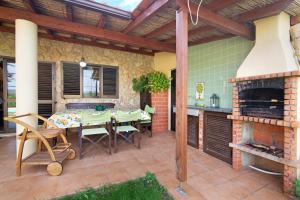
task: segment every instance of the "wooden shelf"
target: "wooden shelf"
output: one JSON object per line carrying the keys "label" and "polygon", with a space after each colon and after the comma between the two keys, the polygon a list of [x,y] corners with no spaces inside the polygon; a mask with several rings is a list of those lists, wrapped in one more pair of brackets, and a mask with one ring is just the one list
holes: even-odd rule
{"label": "wooden shelf", "polygon": [[[26,165],[48,165],[51,161],[52,163],[50,156],[48,152],[42,151],[44,152],[38,152],[31,155],[23,160],[23,164]],[[69,155],[70,151],[65,151],[61,152],[54,152],[54,153],[56,160],[57,161],[61,163],[65,160],[68,155]]]}
{"label": "wooden shelf", "polygon": [[272,155],[261,151],[255,148],[252,148],[243,144],[239,144],[229,143],[230,148],[231,147],[247,153],[258,156],[271,160],[275,162],[276,162],[293,167],[298,168],[300,168],[300,162],[299,160],[295,161],[293,160],[289,160]]}
{"label": "wooden shelf", "polygon": [[290,122],[282,120],[276,119],[265,118],[255,117],[247,116],[243,116],[227,115],[227,118],[233,120],[245,121],[250,122],[254,122],[264,124],[274,125],[277,126],[281,126],[295,128],[299,128],[300,126],[300,122],[294,121],[295,122]]}

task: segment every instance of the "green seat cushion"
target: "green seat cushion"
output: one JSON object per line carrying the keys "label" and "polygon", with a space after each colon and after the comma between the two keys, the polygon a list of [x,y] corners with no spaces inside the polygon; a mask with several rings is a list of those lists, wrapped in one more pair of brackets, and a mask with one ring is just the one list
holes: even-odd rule
{"label": "green seat cushion", "polygon": [[147,124],[151,123],[151,120],[145,120],[140,122],[142,124]]}
{"label": "green seat cushion", "polygon": [[82,131],[82,135],[85,136],[90,135],[105,134],[109,134],[107,130],[104,128],[92,128],[88,129],[83,129]]}
{"label": "green seat cushion", "polygon": [[[139,131],[139,130],[132,126],[128,125],[127,126],[125,125],[123,126],[117,126],[117,133],[124,132],[126,132]],[[115,130],[115,127],[112,128]]]}

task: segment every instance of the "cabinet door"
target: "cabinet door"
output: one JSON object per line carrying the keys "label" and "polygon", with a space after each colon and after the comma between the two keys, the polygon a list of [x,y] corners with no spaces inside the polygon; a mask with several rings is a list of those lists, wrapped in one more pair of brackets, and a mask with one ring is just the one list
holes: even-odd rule
{"label": "cabinet door", "polygon": [[204,117],[204,130],[203,147],[203,151],[213,156],[226,162],[231,164],[232,162],[232,150],[229,146],[229,143],[232,142],[232,121],[227,119],[227,113],[205,112]]}
{"label": "cabinet door", "polygon": [[193,147],[198,149],[199,147],[199,117],[195,116],[188,116],[188,123],[187,121],[188,127],[187,139],[188,145],[189,145]]}

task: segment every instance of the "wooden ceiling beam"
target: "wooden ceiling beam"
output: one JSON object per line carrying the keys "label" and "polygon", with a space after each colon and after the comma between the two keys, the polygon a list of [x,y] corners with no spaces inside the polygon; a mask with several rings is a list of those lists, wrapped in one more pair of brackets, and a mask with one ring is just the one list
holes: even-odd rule
{"label": "wooden ceiling beam", "polygon": [[294,0],[280,0],[276,2],[262,7],[261,8],[257,8],[247,12],[241,14],[234,17],[234,19],[235,19],[240,22],[245,22],[255,20],[262,18],[267,17],[278,14],[279,13],[288,7],[293,1]]}
{"label": "wooden ceiling beam", "polygon": [[192,46],[201,44],[210,42],[220,40],[230,38],[235,36],[231,34],[226,34],[224,35],[217,35],[204,38],[202,38],[196,41],[190,42],[189,41],[189,46]]}
{"label": "wooden ceiling beam", "polygon": [[175,20],[173,21],[172,21],[160,27],[145,35],[144,36],[144,37],[149,38],[153,38],[157,36],[167,32],[175,28],[176,26],[176,20]]}
{"label": "wooden ceiling beam", "polygon": [[[221,10],[232,5],[233,4],[241,0],[217,0],[210,3],[205,7],[211,10],[216,12]],[[164,33],[171,31],[171,30],[176,28],[176,20],[175,20],[173,21],[172,21],[167,24],[160,27],[145,35],[144,37],[149,38],[153,38]],[[171,41],[174,41],[174,37],[173,39],[170,38]],[[190,33],[189,34],[190,36]]]}
{"label": "wooden ceiling beam", "polygon": [[62,19],[55,17],[47,16],[25,11],[19,11],[21,10],[5,7],[0,7],[0,19],[6,21],[13,22],[17,19],[26,19],[35,23],[40,26],[74,34],[90,37],[94,37],[102,40],[115,42],[123,44],[127,44],[136,46],[141,47],[145,47],[151,49],[170,52],[175,52],[175,46],[154,40],[141,37],[137,36],[131,36],[120,32],[103,29],[98,28],[94,26],[89,25],[80,23],[72,22]]}
{"label": "wooden ceiling beam", "polygon": [[140,4],[133,10],[132,15],[134,18],[141,14],[144,10],[148,8],[154,1],[155,0],[142,0],[142,2],[140,2]]}
{"label": "wooden ceiling beam", "polygon": [[[281,0],[277,2],[272,4],[270,4],[265,6],[257,9],[251,10],[235,17],[233,18],[241,22],[245,22],[261,18],[266,17],[277,14],[286,8],[292,1],[292,0],[285,1]],[[213,38],[220,39],[224,39],[228,37],[225,34],[224,38],[215,36],[209,37],[209,39],[205,38],[202,40],[204,41],[203,43],[201,38],[199,41],[201,42],[196,41],[195,44],[200,44],[205,43],[205,41],[211,42],[209,41],[216,40]],[[176,40],[176,37],[175,37],[165,40],[165,42],[172,43]],[[189,36],[196,35],[197,33],[197,29],[196,29],[194,30],[193,30],[189,32]],[[206,28],[208,28],[209,27],[204,27],[202,32],[201,28],[203,28],[201,27],[199,28],[198,29],[200,34],[205,32]],[[191,34],[192,31],[194,31],[195,34]],[[218,1],[213,1],[216,2]]]}
{"label": "wooden ceiling beam", "polygon": [[[192,36],[204,34],[211,31],[215,30],[215,28],[210,26],[204,26],[197,28],[189,31],[188,34],[189,37],[193,37]],[[164,42],[169,43],[175,43],[176,41],[176,36],[174,36],[168,39],[164,40]]]}
{"label": "wooden ceiling beam", "polygon": [[[23,2],[25,5],[27,9],[28,10],[33,13],[39,14],[39,13],[35,6],[33,1],[31,0],[23,0]],[[53,35],[54,34],[53,31],[52,31],[48,29],[46,29],[46,30],[49,35]]]}
{"label": "wooden ceiling beam", "polygon": [[105,17],[106,19],[105,15],[104,15],[101,13],[99,13],[99,19],[97,25],[98,28],[104,28],[105,26],[106,20]]}
{"label": "wooden ceiling beam", "polygon": [[300,23],[300,15],[296,15],[298,16],[292,16],[291,19],[291,24],[292,26],[297,24]]}
{"label": "wooden ceiling beam", "polygon": [[66,4],[66,17],[69,21],[73,21],[73,6],[69,4]]}
{"label": "wooden ceiling beam", "polygon": [[139,15],[132,21],[129,24],[123,31],[123,33],[127,33],[126,34],[132,31],[147,19],[154,15],[155,14],[171,0],[157,0],[153,3]]}
{"label": "wooden ceiling beam", "polygon": [[[38,36],[41,38],[47,39],[64,42],[82,45],[84,45],[96,47],[109,49],[123,51],[139,54],[153,56],[154,54],[155,53],[151,52],[141,50],[137,50],[129,48],[125,48],[108,44],[95,43],[95,42],[88,41],[71,38],[60,36],[52,36],[48,34],[42,33],[38,33]],[[15,29],[11,27],[8,27],[0,26],[0,32],[2,32],[15,33]]]}
{"label": "wooden ceiling beam", "polygon": [[[249,39],[254,39],[254,36],[253,31],[244,25],[237,22],[221,15],[215,13],[206,8],[202,7],[199,10],[199,19],[208,24],[222,31],[229,33]],[[177,4],[183,9],[188,10],[186,1],[184,0],[177,0]],[[191,3],[190,6],[192,14],[195,16],[197,15],[197,6],[195,3]]]}
{"label": "wooden ceiling beam", "polygon": [[28,10],[34,13],[38,13],[32,0],[23,0],[23,2]]}

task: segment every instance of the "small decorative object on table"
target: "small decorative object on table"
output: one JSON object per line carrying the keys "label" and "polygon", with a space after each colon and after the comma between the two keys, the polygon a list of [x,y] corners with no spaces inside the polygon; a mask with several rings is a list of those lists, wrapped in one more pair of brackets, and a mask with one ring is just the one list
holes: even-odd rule
{"label": "small decorative object on table", "polygon": [[219,96],[216,94],[214,92],[210,98],[210,106],[214,108],[219,108],[219,104],[220,100]]}

